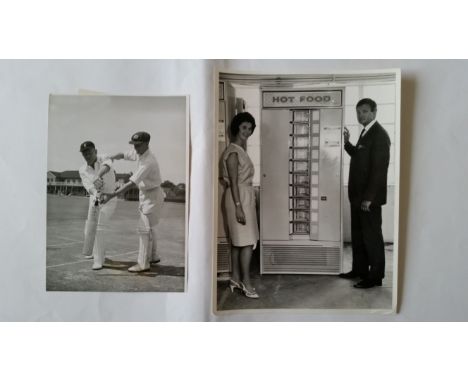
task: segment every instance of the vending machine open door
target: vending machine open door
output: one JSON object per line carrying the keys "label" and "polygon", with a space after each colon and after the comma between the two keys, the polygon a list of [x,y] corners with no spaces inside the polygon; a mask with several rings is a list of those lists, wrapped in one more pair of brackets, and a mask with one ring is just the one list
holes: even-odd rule
{"label": "vending machine open door", "polygon": [[341,272],[342,264],[342,151],[343,89],[315,89],[308,91],[263,90],[262,95],[261,132],[261,185],[260,189],[261,231],[261,273],[306,274],[337,274]]}
{"label": "vending machine open door", "polygon": [[219,176],[218,183],[218,207],[217,226],[217,273],[227,273],[231,271],[231,266],[230,251],[231,247],[228,235],[228,230],[225,217],[224,202],[224,195],[225,185],[222,179],[222,164],[221,157],[224,151],[229,144],[230,140],[229,127],[231,121],[235,115],[245,110],[245,103],[243,99],[235,96],[235,90],[232,85],[224,81],[219,81],[218,120],[218,172]]}

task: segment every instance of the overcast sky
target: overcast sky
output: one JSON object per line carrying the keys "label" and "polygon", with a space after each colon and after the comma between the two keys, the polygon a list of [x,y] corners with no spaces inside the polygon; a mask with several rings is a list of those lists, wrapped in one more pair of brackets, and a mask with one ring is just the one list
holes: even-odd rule
{"label": "overcast sky", "polygon": [[[49,114],[48,171],[78,170],[81,165],[85,163],[79,149],[81,143],[87,140],[93,141],[99,153],[113,154],[132,149],[128,142],[134,133],[140,131],[146,131],[151,135],[150,148],[156,156],[159,163],[163,180],[169,180],[175,183],[185,183],[186,163],[186,97],[155,97],[86,95],[74,96],[61,96],[55,95],[50,97]],[[122,160],[113,162],[118,173],[134,171],[137,163]]]}

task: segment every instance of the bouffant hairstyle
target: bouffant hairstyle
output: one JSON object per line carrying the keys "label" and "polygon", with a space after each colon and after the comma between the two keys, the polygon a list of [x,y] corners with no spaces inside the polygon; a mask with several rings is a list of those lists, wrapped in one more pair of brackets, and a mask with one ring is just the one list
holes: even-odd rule
{"label": "bouffant hairstyle", "polygon": [[239,128],[242,123],[247,122],[251,123],[252,125],[252,132],[254,131],[256,126],[254,117],[249,113],[247,112],[241,112],[234,116],[234,117],[231,122],[229,131],[230,131],[231,138],[236,137],[239,132]]}
{"label": "bouffant hairstyle", "polygon": [[356,108],[357,108],[363,105],[368,105],[373,113],[374,112],[375,112],[377,108],[377,106],[376,102],[369,98],[366,98],[362,99],[357,103]]}

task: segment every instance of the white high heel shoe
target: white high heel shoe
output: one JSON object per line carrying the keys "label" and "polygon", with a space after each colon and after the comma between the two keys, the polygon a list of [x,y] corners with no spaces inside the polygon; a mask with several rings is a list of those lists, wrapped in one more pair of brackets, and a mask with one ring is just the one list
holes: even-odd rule
{"label": "white high heel shoe", "polygon": [[259,297],[258,293],[256,292],[255,288],[252,288],[252,290],[248,290],[245,285],[241,282],[239,283],[242,288],[242,290],[244,293],[246,297],[254,299],[258,299]]}
{"label": "white high heel shoe", "polygon": [[241,285],[237,282],[231,279],[229,281],[229,287],[231,291],[232,294],[233,292],[236,288],[242,290],[242,289]]}

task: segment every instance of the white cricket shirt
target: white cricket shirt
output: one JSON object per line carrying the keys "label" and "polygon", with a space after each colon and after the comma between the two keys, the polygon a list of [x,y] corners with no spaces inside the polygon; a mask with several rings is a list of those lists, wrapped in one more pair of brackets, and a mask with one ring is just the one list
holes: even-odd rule
{"label": "white cricket shirt", "polygon": [[148,149],[143,155],[138,155],[135,150],[131,150],[124,153],[124,160],[138,161],[137,169],[134,174],[130,177],[130,181],[136,184],[139,189],[143,191],[150,190],[158,187],[161,185],[162,181],[160,173],[159,165],[153,153]]}
{"label": "white cricket shirt", "polygon": [[93,183],[96,178],[99,171],[103,165],[107,165],[111,168],[107,173],[103,175],[103,185],[102,192],[106,193],[110,193],[114,192],[116,187],[116,183],[115,172],[112,166],[112,161],[108,155],[105,154],[101,155],[97,155],[97,159],[94,165],[94,168],[86,163],[79,169],[79,173],[82,180],[83,185],[90,195],[96,195],[96,189]]}

